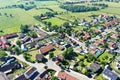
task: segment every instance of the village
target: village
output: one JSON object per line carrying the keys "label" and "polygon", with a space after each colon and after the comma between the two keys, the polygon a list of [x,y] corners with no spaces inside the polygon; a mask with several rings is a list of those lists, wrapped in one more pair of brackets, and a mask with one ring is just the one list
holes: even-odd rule
{"label": "village", "polygon": [[[85,19],[80,20],[76,20],[77,25],[87,27],[83,29],[78,31],[73,31],[70,35],[65,32],[60,33],[55,31],[49,32],[46,31],[40,28],[42,26],[40,25],[21,25],[21,32],[17,33],[7,34],[3,36],[0,36],[0,77],[5,78],[2,80],[60,80],[99,80],[99,78],[103,79],[104,80],[108,79],[109,80],[120,80],[120,27],[120,19],[115,16],[113,16],[101,15],[103,14],[94,17],[92,16],[93,21],[89,22]],[[66,26],[71,26],[71,30],[73,26],[74,28],[74,24],[70,23]],[[90,27],[92,26],[99,26],[98,28]]]}

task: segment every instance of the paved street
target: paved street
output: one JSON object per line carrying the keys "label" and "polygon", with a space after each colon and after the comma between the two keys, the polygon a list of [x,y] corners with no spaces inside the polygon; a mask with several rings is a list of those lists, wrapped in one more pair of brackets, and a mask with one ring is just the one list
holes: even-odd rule
{"label": "paved street", "polygon": [[79,43],[79,46],[83,48],[85,51],[86,53],[87,51],[87,47],[86,47],[84,42],[81,42],[72,37],[67,35],[67,37],[71,39],[77,43],[78,45]]}
{"label": "paved street", "polygon": [[[23,62],[29,65],[30,66],[37,68],[38,71],[40,71],[45,67],[43,66],[48,66],[49,69],[52,69],[56,71],[61,71],[61,69],[58,65],[54,64],[56,63],[51,60],[47,60],[49,61],[45,63],[47,64],[39,63],[31,63],[27,61],[23,58],[23,55],[18,55],[20,56],[14,55],[10,55],[9,52],[6,52],[9,56],[14,57]],[[92,79],[91,79],[84,75],[71,70],[70,72],[65,71],[70,75],[73,76],[81,80],[94,80]]]}
{"label": "paved street", "polygon": [[79,79],[80,80],[93,80],[95,79],[91,79],[84,75],[71,70],[70,71],[70,72],[65,71],[67,72],[65,73],[69,73],[68,74],[73,76]]}

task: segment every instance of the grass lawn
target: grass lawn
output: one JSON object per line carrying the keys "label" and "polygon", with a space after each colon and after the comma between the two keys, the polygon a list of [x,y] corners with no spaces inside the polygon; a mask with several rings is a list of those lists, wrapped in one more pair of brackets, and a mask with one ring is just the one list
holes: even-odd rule
{"label": "grass lawn", "polygon": [[74,29],[75,31],[79,31],[83,29],[84,28],[86,28],[86,26],[78,26],[74,27]]}
{"label": "grass lawn", "polygon": [[34,16],[46,13],[46,12],[50,12],[50,10],[46,9],[37,9],[39,10],[35,9],[30,9],[32,10],[26,11],[29,15]]}
{"label": "grass lawn", "polygon": [[0,61],[0,65],[4,63]]}
{"label": "grass lawn", "polygon": [[111,60],[109,59],[113,57],[113,55],[106,52],[104,53],[101,55],[100,55],[98,59],[101,61],[99,62],[107,62],[107,63]]}
{"label": "grass lawn", "polygon": [[56,17],[52,17],[54,18],[47,19],[43,21],[51,22],[53,24],[51,25],[56,25],[60,26],[61,25],[65,22],[67,21],[63,20],[62,20]]}
{"label": "grass lawn", "polygon": [[36,61],[36,54],[40,53],[37,51],[39,50],[33,50],[28,52],[30,53],[28,54],[33,55],[31,57],[32,61]]}
{"label": "grass lawn", "polygon": [[[0,30],[3,30],[3,33],[0,33],[0,35],[7,34],[8,33],[19,32],[20,30],[20,25],[23,24],[33,24],[40,23],[30,15],[26,13],[27,12],[21,9],[17,8],[18,9],[4,9],[0,10],[0,11],[2,15],[0,17]],[[13,17],[10,17],[10,15],[11,13]],[[7,13],[7,16],[4,14]]]}
{"label": "grass lawn", "polygon": [[59,48],[55,48],[54,55],[55,56],[56,56],[63,53],[64,51],[65,50],[61,51]]}
{"label": "grass lawn", "polygon": [[120,70],[118,70],[116,66],[118,65],[116,65],[117,61],[118,60],[114,60],[110,65],[111,65],[112,69],[116,71],[116,72],[120,74]]}
{"label": "grass lawn", "polygon": [[104,78],[102,74],[100,74],[100,75],[95,77],[95,80],[108,80]]}

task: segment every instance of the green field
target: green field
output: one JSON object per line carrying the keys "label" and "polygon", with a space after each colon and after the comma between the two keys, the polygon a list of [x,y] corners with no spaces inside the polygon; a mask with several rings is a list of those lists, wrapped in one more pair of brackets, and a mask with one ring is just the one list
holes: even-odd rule
{"label": "green field", "polygon": [[[44,13],[47,12],[51,11],[47,9],[44,8],[49,8],[53,10],[59,12],[57,13],[62,13],[61,15],[57,15],[56,17],[50,19],[44,20],[47,21],[52,22],[52,25],[56,25],[60,26],[62,24],[67,21],[74,21],[76,19],[82,19],[84,18],[89,21],[91,20],[89,16],[91,16],[93,14],[99,15],[100,14],[115,15],[119,17],[120,15],[120,8],[119,10],[120,6],[120,3],[104,2],[110,6],[108,8],[97,11],[88,12],[84,13],[83,12],[79,13],[77,13],[67,12],[66,10],[59,8],[59,6],[61,3],[56,2],[58,1],[34,1],[34,3],[37,7],[37,10],[36,8],[26,11],[22,9],[18,8],[10,8],[10,9],[8,8],[0,9],[0,14],[1,12],[0,19],[0,30],[3,30],[3,32],[0,32],[0,35],[4,35],[6,34],[15,32],[19,32],[20,30],[19,28],[21,24],[42,24],[42,23],[38,21],[34,18],[33,17]],[[0,0],[0,8],[3,7],[9,6],[14,4],[18,5],[16,4],[24,4],[28,1],[21,0],[23,1],[19,0]],[[5,14],[6,12],[7,16]],[[9,16],[12,15],[12,17]],[[76,29],[77,31],[77,26]],[[78,29],[80,28],[79,26]],[[44,9],[41,9],[42,8]]]}
{"label": "green field", "polygon": [[[3,35],[15,32],[19,32],[20,30],[20,25],[23,24],[40,24],[42,23],[38,21],[34,18],[33,17],[37,15],[39,15],[46,12],[49,12],[49,10],[45,9],[33,9],[26,11],[22,9],[18,8],[12,8],[8,9],[10,8],[6,8],[4,9],[0,9],[0,14],[1,12],[0,19],[0,30],[3,30],[3,32],[0,32],[0,35]],[[26,2],[19,2],[16,0],[0,0],[0,7],[3,7],[15,4],[23,4]],[[52,5],[56,5],[55,4],[57,5],[57,2],[55,1],[44,1],[46,2],[39,1],[41,2],[36,2],[34,3],[38,6],[36,7],[40,7],[40,8],[44,6],[44,7],[48,7]],[[12,17],[10,16],[12,13]],[[48,5],[45,5],[46,4]],[[5,15],[6,14],[8,15]]]}
{"label": "green field", "polygon": [[51,22],[53,24],[51,25],[56,25],[60,26],[61,25],[65,22],[67,21],[63,20],[62,20],[58,18],[54,17],[55,18],[52,18],[44,20],[44,21]]}

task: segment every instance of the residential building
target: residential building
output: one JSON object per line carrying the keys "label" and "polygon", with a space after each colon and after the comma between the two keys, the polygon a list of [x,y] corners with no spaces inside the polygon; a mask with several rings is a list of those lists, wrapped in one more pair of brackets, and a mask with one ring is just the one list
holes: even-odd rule
{"label": "residential building", "polygon": [[44,55],[48,53],[50,51],[54,49],[52,44],[49,44],[49,45],[41,47],[39,50],[40,53]]}

